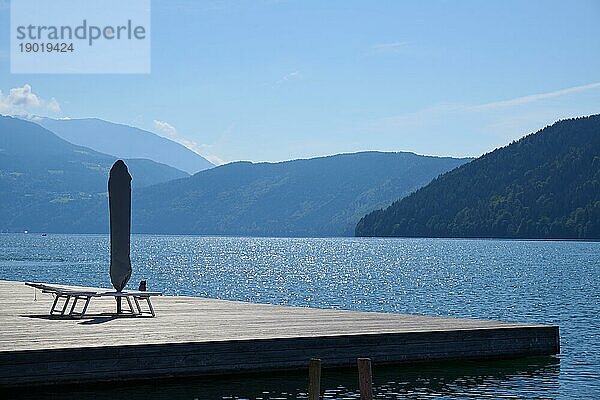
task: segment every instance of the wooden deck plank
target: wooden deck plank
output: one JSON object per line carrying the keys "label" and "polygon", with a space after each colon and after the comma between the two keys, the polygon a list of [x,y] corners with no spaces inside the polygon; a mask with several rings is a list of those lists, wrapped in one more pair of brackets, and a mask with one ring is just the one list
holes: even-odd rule
{"label": "wooden deck plank", "polygon": [[494,321],[278,306],[189,297],[164,296],[153,300],[157,316],[153,318],[111,318],[116,303],[110,298],[94,298],[87,314],[83,320],[51,318],[47,316],[53,296],[37,293],[35,302],[33,289],[20,282],[0,281],[0,385],[31,384],[148,378],[166,376],[226,373],[264,369],[305,367],[311,357],[322,358],[324,366],[353,365],[358,357],[371,357],[375,363],[393,363],[439,359],[502,357],[536,354],[556,354],[559,350],[558,328],[534,324],[509,323]]}

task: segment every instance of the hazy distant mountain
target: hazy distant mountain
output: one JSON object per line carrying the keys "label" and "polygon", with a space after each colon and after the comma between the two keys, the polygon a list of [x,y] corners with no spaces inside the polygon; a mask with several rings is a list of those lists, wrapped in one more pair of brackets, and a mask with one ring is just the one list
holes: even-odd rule
{"label": "hazy distant mountain", "polygon": [[475,237],[600,239],[600,114],[588,117],[563,120],[481,157],[440,177],[411,195],[396,202],[386,209],[373,212],[362,219],[356,229],[357,236]]}
{"label": "hazy distant mountain", "polygon": [[[0,230],[41,230],[69,232],[90,232],[105,231],[107,218],[106,198],[108,172],[117,157],[100,153],[85,147],[74,145],[60,138],[48,130],[34,123],[11,117],[0,116],[0,202],[2,206],[0,212]],[[133,187],[141,187],[189,176],[187,173],[166,165],[143,159],[132,159],[126,161],[135,179],[132,183]]]}
{"label": "hazy distant mountain", "polygon": [[215,166],[201,156],[182,145],[147,131],[125,125],[113,123],[98,119],[74,119],[58,120],[46,118],[39,118],[34,121],[55,133],[60,137],[74,144],[84,146],[106,154],[114,155],[120,158],[143,158],[166,164],[192,174]]}
{"label": "hazy distant mountain", "polygon": [[201,172],[189,178],[153,186],[136,191],[133,201],[133,230],[137,232],[159,233],[245,235],[256,236],[319,236],[352,235],[359,218],[367,212],[389,204],[398,197],[404,196],[424,185],[437,176],[471,160],[421,156],[410,153],[393,153],[365,152],[276,163],[257,163],[241,162],[229,164]]}
{"label": "hazy distant mountain", "polygon": [[[206,234],[296,236],[318,236],[351,235],[358,219],[367,212],[389,204],[392,200],[405,195],[428,183],[431,179],[470,160],[419,156],[411,153],[389,153],[367,152],[276,163],[233,163],[200,172],[193,176],[180,179],[185,173],[148,160],[126,160],[131,172],[135,189],[133,193],[132,226],[134,232],[185,234]],[[108,232],[107,181],[108,170],[116,158],[65,141],[37,124],[3,116],[0,120],[0,201],[3,205],[0,214],[0,230],[22,230],[56,232]],[[171,181],[145,187],[161,180]]]}

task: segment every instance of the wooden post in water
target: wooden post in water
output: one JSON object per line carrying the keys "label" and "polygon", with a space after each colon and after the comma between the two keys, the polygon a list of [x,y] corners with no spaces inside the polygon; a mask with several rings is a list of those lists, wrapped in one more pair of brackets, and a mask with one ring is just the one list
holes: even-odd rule
{"label": "wooden post in water", "polygon": [[360,400],[372,400],[372,379],[371,362],[370,358],[358,358],[357,362],[358,362],[359,381],[360,395]]}
{"label": "wooden post in water", "polygon": [[320,396],[320,389],[321,367],[321,359],[312,358],[309,362],[309,385],[308,400],[318,400]]}

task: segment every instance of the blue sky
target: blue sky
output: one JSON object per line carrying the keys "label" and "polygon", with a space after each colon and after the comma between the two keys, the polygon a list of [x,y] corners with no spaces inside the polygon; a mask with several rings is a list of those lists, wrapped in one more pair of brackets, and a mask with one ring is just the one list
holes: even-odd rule
{"label": "blue sky", "polygon": [[[404,151],[435,155],[478,156],[561,118],[600,113],[600,1],[310,1],[261,0],[245,1],[153,0],[152,5],[152,74],[143,75],[33,75],[9,74],[9,2],[0,0],[0,114],[27,112],[55,117],[95,117],[140,127],[176,139],[218,163],[238,160],[275,161],[365,150]],[[19,96],[34,100],[20,105],[12,101]]]}

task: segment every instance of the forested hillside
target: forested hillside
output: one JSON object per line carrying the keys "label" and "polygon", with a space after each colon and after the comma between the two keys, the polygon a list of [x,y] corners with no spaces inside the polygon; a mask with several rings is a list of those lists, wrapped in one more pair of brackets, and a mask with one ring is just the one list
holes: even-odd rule
{"label": "forested hillside", "polygon": [[356,227],[356,236],[454,237],[545,238],[600,239],[600,114],[587,117],[564,120],[558,122],[507,146],[496,150],[437,178],[428,185],[382,210],[375,211],[365,216]]}
{"label": "forested hillside", "polygon": [[[62,232],[92,232],[105,231],[108,227],[107,210],[107,186],[108,172],[117,157],[100,153],[84,147],[74,145],[60,138],[53,133],[34,123],[11,117],[0,116],[0,216],[0,231],[20,231],[24,230]],[[188,176],[188,174],[169,166],[145,159],[126,160],[132,175],[136,177],[132,185],[137,188]]]}
{"label": "forested hillside", "polygon": [[134,193],[133,206],[133,230],[137,232],[266,236],[351,236],[361,216],[372,210],[389,204],[395,199],[405,195],[430,182],[434,177],[471,160],[422,156],[411,153],[394,153],[365,152],[275,163],[236,162],[201,172],[192,177],[146,188]]}

